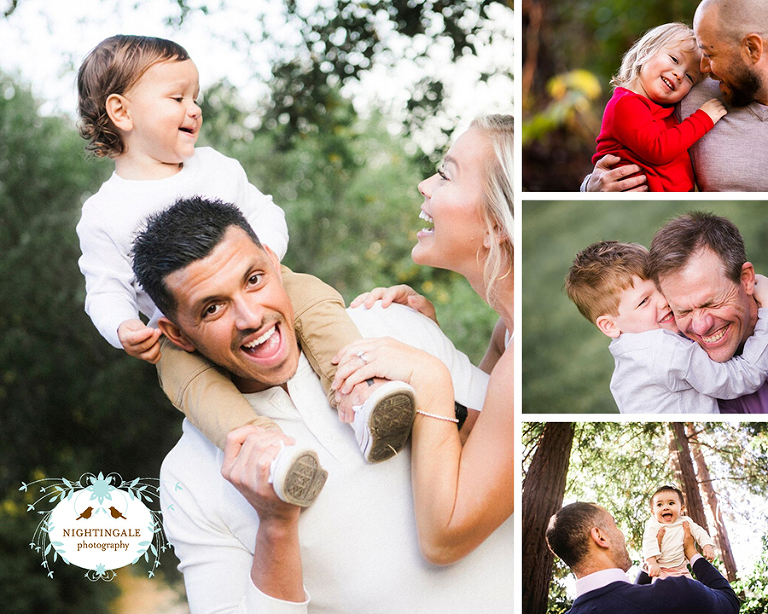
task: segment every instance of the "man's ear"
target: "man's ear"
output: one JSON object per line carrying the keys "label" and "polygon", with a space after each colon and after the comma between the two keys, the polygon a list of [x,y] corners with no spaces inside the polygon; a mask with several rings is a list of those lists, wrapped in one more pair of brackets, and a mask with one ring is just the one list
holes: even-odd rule
{"label": "man's ear", "polygon": [[276,271],[279,281],[280,279],[281,284],[283,280],[282,277],[281,265],[279,257],[277,256],[275,252],[265,245],[261,245],[267,254],[270,260]]}
{"label": "man's ear", "polygon": [[621,331],[612,316],[605,314],[598,317],[595,322],[598,328],[602,333],[611,338],[619,338]]}
{"label": "man's ear", "polygon": [[752,295],[754,293],[755,277],[754,266],[749,262],[747,262],[742,265],[741,276],[740,281],[745,290],[748,295]]}
{"label": "man's ear", "polygon": [[742,41],[742,51],[749,63],[756,64],[761,60],[764,49],[764,45],[762,37],[756,33],[751,33],[744,37]]}
{"label": "man's ear", "polygon": [[590,537],[598,546],[603,547],[608,547],[608,541],[603,531],[598,527],[593,527],[590,531]]}
{"label": "man's ear", "polygon": [[196,349],[177,325],[165,317],[160,317],[157,323],[158,327],[169,340],[180,348],[189,352],[194,352]]}
{"label": "man's ear", "polygon": [[113,124],[119,129],[127,132],[133,129],[133,125],[128,106],[128,101],[122,95],[116,94],[111,94],[106,101],[106,111]]}

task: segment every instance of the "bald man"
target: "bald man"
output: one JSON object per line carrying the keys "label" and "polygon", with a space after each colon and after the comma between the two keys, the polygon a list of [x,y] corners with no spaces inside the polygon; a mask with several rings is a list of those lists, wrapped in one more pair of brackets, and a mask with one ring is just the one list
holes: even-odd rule
{"label": "bald man", "polygon": [[[702,52],[701,70],[711,76],[695,86],[679,105],[681,119],[688,117],[705,102],[714,97],[721,98],[729,111],[708,134],[694,144],[690,150],[697,185],[700,191],[768,191],[768,148],[768,75],[768,0],[703,0],[696,10],[693,25],[698,45]],[[581,186],[584,191],[647,191],[644,175],[628,178],[629,174],[639,169],[633,165],[615,168],[619,158],[606,156],[598,162],[593,172]]]}
{"label": "bald man", "polygon": [[649,612],[666,611],[676,614],[737,614],[740,607],[738,598],[726,579],[697,552],[688,525],[684,523],[685,539],[684,543],[685,553],[698,580],[681,577],[666,578],[647,585],[631,584],[625,573],[632,567],[623,534],[608,511],[593,503],[577,502],[564,507],[551,518],[546,534],[547,543],[551,551],[567,564],[576,577],[576,599],[567,614],[645,614]]}

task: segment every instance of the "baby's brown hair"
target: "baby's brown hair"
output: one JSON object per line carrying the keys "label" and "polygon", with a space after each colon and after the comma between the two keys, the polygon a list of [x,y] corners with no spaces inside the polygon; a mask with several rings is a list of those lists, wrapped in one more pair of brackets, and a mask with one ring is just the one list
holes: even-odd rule
{"label": "baby's brown hair", "polygon": [[123,94],[133,86],[150,67],[164,61],[183,61],[189,59],[187,51],[178,44],[168,40],[146,36],[116,35],[102,41],[86,56],[78,72],[77,80],[78,94],[78,110],[81,120],[78,127],[81,136],[87,141],[86,148],[97,156],[115,158],[124,152],[124,144],[117,129],[107,115],[106,102],[111,94]]}

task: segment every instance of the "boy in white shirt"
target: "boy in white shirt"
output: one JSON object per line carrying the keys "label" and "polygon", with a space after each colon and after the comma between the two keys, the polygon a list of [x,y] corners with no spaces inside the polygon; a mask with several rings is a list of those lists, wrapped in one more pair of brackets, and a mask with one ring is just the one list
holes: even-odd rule
{"label": "boy in white shirt", "polygon": [[[648,574],[652,579],[679,576],[692,577],[687,567],[687,560],[684,554],[684,532],[683,523],[688,522],[691,534],[702,549],[702,554],[711,563],[715,557],[712,540],[707,531],[683,514],[684,509],[682,492],[674,486],[665,485],[658,489],[650,498],[651,516],[646,522],[643,538],[643,558],[646,564]],[[665,529],[662,539],[657,539],[660,528]]]}
{"label": "boy in white shirt", "polygon": [[[249,182],[240,164],[210,148],[194,148],[203,119],[196,101],[199,91],[198,71],[185,50],[173,41],[149,37],[117,35],[102,41],[85,59],[78,73],[80,132],[96,156],[113,158],[116,171],[84,205],[77,229],[83,254],[78,263],[86,279],[86,310],[101,334],[114,346],[158,366],[161,384],[168,397],[214,444],[223,449],[228,432],[249,422],[261,427],[280,429],[271,419],[257,415],[228,377],[198,354],[183,351],[168,342],[161,343],[161,331],[154,326],[161,313],[137,281],[132,270],[131,244],[148,216],[168,208],[179,198],[198,196],[234,203],[244,214],[264,245],[280,258],[286,253],[288,234],[283,211]],[[283,266],[283,282],[294,306],[296,331],[309,362],[320,377],[331,404],[336,407],[334,392],[329,388],[336,372],[331,360],[340,348],[361,337],[345,311],[343,299],[335,290],[314,277],[292,273]],[[357,391],[355,413],[340,413],[340,418],[351,423],[361,449],[369,463],[388,459],[405,445],[415,414],[414,390],[403,382],[367,381],[370,388]],[[273,487],[282,500],[304,507],[314,502],[328,476],[319,463],[315,452],[287,440],[273,466]],[[275,323],[266,322],[257,330],[242,331],[243,339],[233,341],[253,361],[273,353]],[[215,319],[220,311],[232,307],[212,299],[199,310],[200,326]],[[256,276],[243,282],[258,291]],[[147,325],[139,317],[139,311],[149,318]]]}
{"label": "boy in white shirt", "polygon": [[[648,275],[648,250],[639,244],[603,241],[591,245],[577,255],[566,279],[566,291],[581,313],[603,333],[612,339],[609,348],[616,361],[610,387],[620,413],[719,413],[717,398],[735,398],[755,391],[764,383],[768,370],[768,312],[761,308],[754,334],[747,340],[742,354],[722,363],[713,362],[700,346],[680,334],[667,302]],[[766,292],[764,283],[760,285],[760,295]],[[759,301],[756,284],[755,298]]]}

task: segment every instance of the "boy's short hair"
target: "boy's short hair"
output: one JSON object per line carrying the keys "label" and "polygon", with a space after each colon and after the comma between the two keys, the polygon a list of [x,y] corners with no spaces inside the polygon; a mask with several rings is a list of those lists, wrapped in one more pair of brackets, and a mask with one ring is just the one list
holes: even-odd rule
{"label": "boy's short hair", "polygon": [[684,496],[681,490],[674,486],[670,485],[664,485],[657,489],[651,496],[649,500],[649,505],[653,508],[653,500],[656,495],[660,493],[667,492],[673,492],[677,494],[680,502],[681,508],[685,505],[685,501]]}
{"label": "boy's short hair", "polygon": [[146,36],[116,35],[102,41],[86,56],[78,72],[77,80],[78,94],[78,112],[81,118],[78,128],[81,136],[87,141],[86,148],[97,156],[115,158],[124,152],[124,146],[118,130],[113,124],[106,111],[106,99],[113,94],[123,94],[132,87],[151,66],[164,61],[183,61],[189,59],[187,51],[178,44],[168,40]]}
{"label": "boy's short hair", "polygon": [[615,241],[602,241],[591,245],[577,254],[566,278],[565,288],[569,297],[588,320],[594,324],[600,315],[618,315],[618,308],[620,301],[619,293],[633,285],[633,275],[645,280],[650,278],[648,274],[648,251],[644,246],[633,243],[623,243]]}

